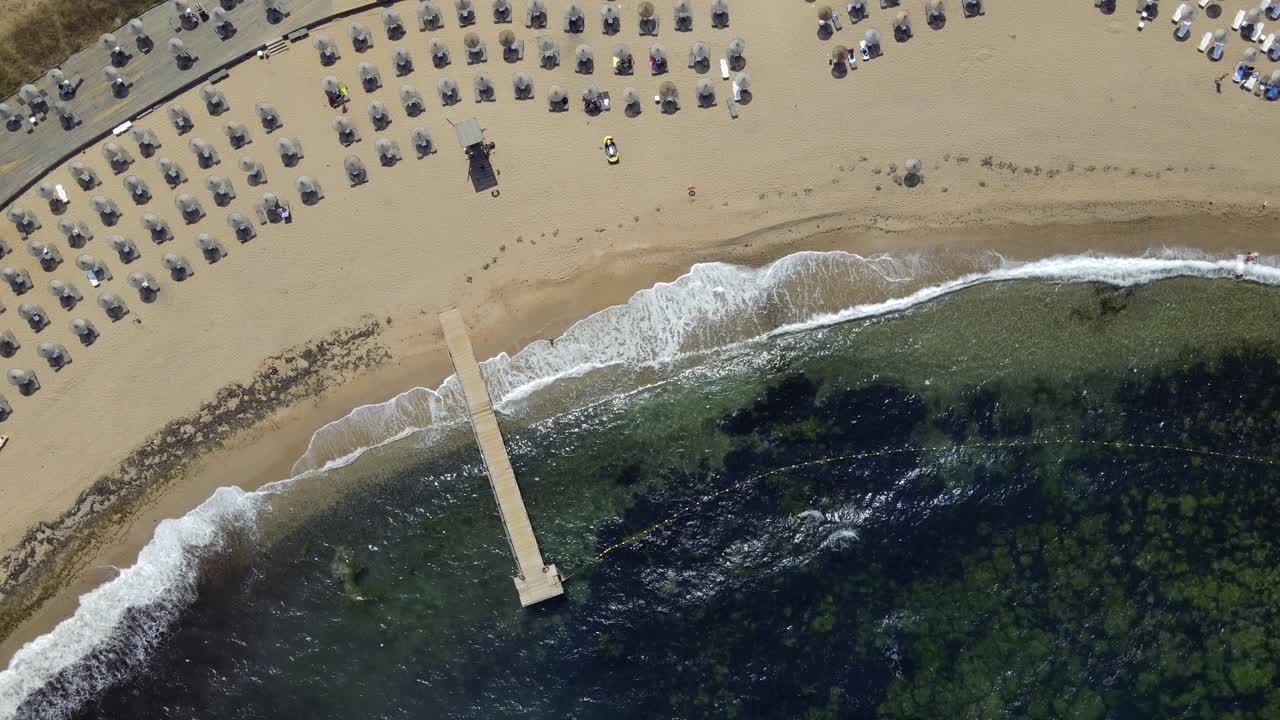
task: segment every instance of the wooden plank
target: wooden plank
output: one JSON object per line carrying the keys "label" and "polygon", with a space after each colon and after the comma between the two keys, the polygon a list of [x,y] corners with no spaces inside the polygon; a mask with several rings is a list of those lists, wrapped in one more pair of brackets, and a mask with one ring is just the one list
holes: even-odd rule
{"label": "wooden plank", "polygon": [[514,579],[522,605],[527,606],[564,593],[556,566],[546,564],[542,557],[492,408],[492,404],[460,313],[456,308],[447,308],[439,315],[450,357],[464,394],[474,434],[480,449],[499,511],[519,572]]}

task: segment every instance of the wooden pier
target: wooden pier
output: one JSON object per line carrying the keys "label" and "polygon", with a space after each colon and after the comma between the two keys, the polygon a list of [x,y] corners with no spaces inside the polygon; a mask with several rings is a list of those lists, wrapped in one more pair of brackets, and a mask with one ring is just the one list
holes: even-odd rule
{"label": "wooden pier", "polygon": [[505,530],[518,570],[514,580],[522,606],[529,606],[564,593],[561,580],[556,566],[544,563],[492,409],[490,398],[472,349],[468,334],[459,311],[451,307],[441,312],[439,316],[452,363],[464,393],[475,437],[480,448]]}

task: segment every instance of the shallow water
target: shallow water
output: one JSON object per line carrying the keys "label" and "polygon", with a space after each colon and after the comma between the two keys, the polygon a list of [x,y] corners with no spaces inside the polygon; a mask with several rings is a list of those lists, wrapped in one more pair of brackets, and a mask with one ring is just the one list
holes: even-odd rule
{"label": "shallow water", "polygon": [[[478,456],[460,427],[403,439],[287,493],[262,525],[271,528],[204,563],[197,599],[159,639],[142,667],[72,715],[78,718],[902,717],[1263,717],[1276,709],[1277,565],[1280,294],[1257,285],[1180,278],[1132,288],[1016,281],[972,288],[899,314],[765,339],[640,370],[614,367],[562,381],[501,421],[544,554],[569,575],[566,599],[521,611],[509,578],[512,567]],[[64,681],[28,699],[23,715],[44,718],[61,706]]]}

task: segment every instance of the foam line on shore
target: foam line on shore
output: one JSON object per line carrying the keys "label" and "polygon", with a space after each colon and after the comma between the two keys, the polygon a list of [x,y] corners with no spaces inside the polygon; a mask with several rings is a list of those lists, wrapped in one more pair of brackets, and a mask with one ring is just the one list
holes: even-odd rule
{"label": "foam line on shore", "polygon": [[[1160,250],[1137,258],[1085,254],[1014,263],[992,253],[959,261],[922,256],[865,258],[843,252],[793,254],[756,270],[716,262],[697,265],[677,280],[638,292],[625,304],[607,308],[576,323],[554,341],[536,341],[512,356],[502,354],[481,364],[497,407],[508,410],[560,379],[584,375],[602,367],[660,365],[691,353],[706,352],[756,339],[903,311],[957,291],[985,283],[1025,280],[1048,282],[1097,282],[1126,287],[1177,277],[1232,278],[1243,272],[1245,280],[1280,286],[1280,270],[1273,261],[1245,266],[1238,260],[1208,257],[1196,251]],[[196,595],[204,560],[227,551],[233,530],[251,537],[267,498],[301,478],[351,463],[369,450],[425,429],[450,427],[465,418],[460,392],[452,376],[436,389],[413,388],[385,402],[361,406],[316,432],[305,455],[294,465],[294,477],[251,492],[224,487],[186,516],[162,522],[134,565],[82,597],[74,615],[18,651],[0,678],[0,720],[30,717],[53,719],[67,717],[141,662]]]}

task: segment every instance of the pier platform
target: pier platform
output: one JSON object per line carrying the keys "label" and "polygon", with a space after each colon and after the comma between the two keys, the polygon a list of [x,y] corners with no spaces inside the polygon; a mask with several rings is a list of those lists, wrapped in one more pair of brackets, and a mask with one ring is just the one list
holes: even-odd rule
{"label": "pier platform", "polygon": [[482,455],[505,530],[518,570],[514,580],[522,606],[526,607],[563,594],[563,586],[556,566],[544,563],[491,405],[491,400],[475,357],[466,328],[458,309],[450,307],[440,313],[439,318],[452,363],[464,393],[474,434]]}

